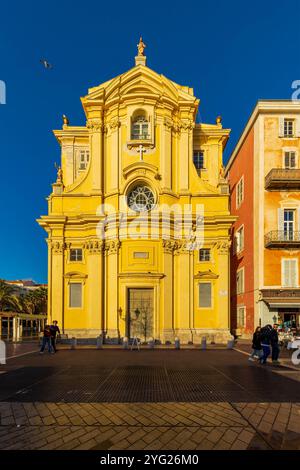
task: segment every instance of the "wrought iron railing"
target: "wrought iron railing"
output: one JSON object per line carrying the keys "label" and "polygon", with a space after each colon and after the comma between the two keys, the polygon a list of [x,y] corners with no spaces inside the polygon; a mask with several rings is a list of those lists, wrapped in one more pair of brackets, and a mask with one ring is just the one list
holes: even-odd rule
{"label": "wrought iron railing", "polygon": [[265,245],[268,245],[274,243],[289,243],[289,241],[292,245],[295,241],[300,243],[300,231],[287,231],[284,230],[280,231],[272,231],[268,232],[265,236]]}

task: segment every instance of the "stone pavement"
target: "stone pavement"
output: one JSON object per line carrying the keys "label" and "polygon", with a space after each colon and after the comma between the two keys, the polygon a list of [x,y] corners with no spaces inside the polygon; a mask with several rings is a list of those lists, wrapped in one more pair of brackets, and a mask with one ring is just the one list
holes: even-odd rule
{"label": "stone pavement", "polygon": [[253,403],[171,403],[102,404],[88,403],[76,404],[54,403],[2,403],[0,405],[0,449],[16,449],[103,450],[214,450],[237,450],[300,449],[300,404],[280,403],[259,404]]}
{"label": "stone pavement", "polygon": [[[10,360],[8,365],[0,367],[0,402],[0,450],[30,449],[151,450],[191,450],[300,449],[300,404],[297,399],[300,395],[299,372],[270,366],[264,368],[248,362],[246,356],[235,351],[149,351],[132,353],[121,351],[61,351],[55,356],[28,355]],[[49,396],[61,396],[60,400],[48,400]],[[99,397],[97,401],[90,400],[90,396]],[[253,400],[254,396],[264,399]],[[164,401],[155,400],[160,396]]]}

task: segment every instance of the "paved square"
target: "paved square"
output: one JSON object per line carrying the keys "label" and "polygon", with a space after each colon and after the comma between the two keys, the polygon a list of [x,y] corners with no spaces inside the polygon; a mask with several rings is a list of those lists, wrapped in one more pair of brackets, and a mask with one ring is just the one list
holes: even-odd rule
{"label": "paved square", "polygon": [[297,401],[300,396],[299,372],[282,368],[264,367],[248,363],[247,357],[235,351],[221,350],[204,351],[196,350],[156,350],[152,351],[88,350],[83,349],[74,351],[60,351],[56,356],[32,354],[10,360],[6,366],[1,366],[0,383],[0,449],[96,449],[101,450],[124,449],[163,449],[167,450],[186,449],[300,449],[300,405]]}

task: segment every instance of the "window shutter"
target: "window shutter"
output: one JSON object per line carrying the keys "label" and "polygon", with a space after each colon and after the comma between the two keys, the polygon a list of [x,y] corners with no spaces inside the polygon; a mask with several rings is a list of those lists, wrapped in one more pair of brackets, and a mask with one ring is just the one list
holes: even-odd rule
{"label": "window shutter", "polygon": [[283,117],[279,117],[279,137],[283,137],[284,135],[284,119]]}
{"label": "window shutter", "polygon": [[295,135],[299,137],[300,135],[300,116],[297,116],[295,120]]}
{"label": "window shutter", "polygon": [[80,308],[82,305],[82,284],[80,283],[71,283],[70,286],[70,307],[73,308]]}
{"label": "window shutter", "polygon": [[284,229],[284,209],[278,208],[278,231],[283,231]]}
{"label": "window shutter", "polygon": [[297,229],[300,233],[300,208],[298,208],[297,211]]}
{"label": "window shutter", "polygon": [[282,278],[282,283],[283,287],[289,287],[289,260],[284,260],[286,259],[282,260]]}
{"label": "window shutter", "polygon": [[295,287],[298,285],[297,276],[297,261],[294,259],[288,261],[290,261],[290,287]]}

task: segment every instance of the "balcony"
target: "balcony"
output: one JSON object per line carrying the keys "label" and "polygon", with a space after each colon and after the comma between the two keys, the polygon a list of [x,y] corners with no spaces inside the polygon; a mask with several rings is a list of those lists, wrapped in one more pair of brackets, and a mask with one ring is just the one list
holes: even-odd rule
{"label": "balcony", "polygon": [[279,189],[288,190],[295,190],[300,189],[300,169],[279,169],[277,168],[270,171],[265,178],[265,189],[272,190],[281,190]]}
{"label": "balcony", "polygon": [[287,249],[295,249],[300,247],[300,231],[285,231],[272,231],[268,232],[265,236],[265,247],[268,248],[278,249],[282,248]]}
{"label": "balcony", "polygon": [[272,307],[297,308],[300,304],[300,289],[296,287],[297,288],[269,289],[262,289],[260,292],[260,296],[261,300],[263,300]]}

